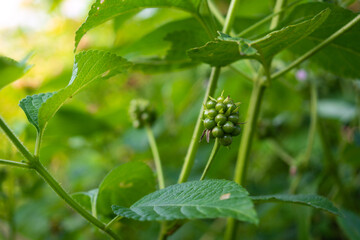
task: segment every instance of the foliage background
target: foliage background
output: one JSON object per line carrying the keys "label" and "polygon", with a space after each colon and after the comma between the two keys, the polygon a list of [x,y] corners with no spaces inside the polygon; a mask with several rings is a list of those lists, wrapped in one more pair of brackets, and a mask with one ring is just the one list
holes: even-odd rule
{"label": "foliage background", "polygon": [[[131,161],[143,161],[152,166],[152,157],[144,131],[133,129],[128,118],[128,106],[131,99],[141,96],[150,100],[155,105],[159,115],[159,120],[154,128],[163,162],[167,186],[176,183],[201,103],[210,69],[205,63],[196,68],[153,74],[134,72],[126,76],[119,76],[93,84],[85,91],[80,93],[61,109],[50,123],[44,137],[41,155],[44,163],[69,192],[87,191],[96,188],[103,178],[114,166]],[[303,193],[318,193],[332,199],[336,205],[351,210],[354,224],[359,224],[360,171],[360,146],[359,115],[360,85],[359,80],[341,78],[312,63],[307,62],[301,65],[302,71],[293,71],[278,81],[273,82],[265,98],[249,167],[247,189],[253,195],[288,192],[293,180],[289,166],[282,161],[278,151],[274,147],[274,142],[293,156],[302,155],[306,147],[309,124],[309,84],[300,76],[305,73],[308,79],[315,79],[319,92],[319,113],[342,179],[343,188],[336,187],[330,176],[318,192],[316,178],[324,169],[324,153],[318,133],[316,136],[310,165],[301,178],[296,192]],[[17,104],[23,97],[37,93],[54,91],[67,85],[70,78],[73,63],[74,34],[86,17],[91,1],[60,0],[10,1],[0,11],[0,54],[19,60],[31,53],[28,62],[35,65],[23,78],[1,90],[0,113],[16,131],[30,149],[35,145],[35,128],[28,123],[24,114]],[[17,231],[18,239],[104,239],[103,235],[95,231],[85,220],[65,207],[63,203],[43,181],[26,170],[0,167],[0,239],[9,233],[9,224]],[[125,15],[91,30],[80,43],[79,49],[106,49],[130,59],[142,56],[165,56],[171,42],[162,41],[160,45],[157,38],[141,38],[161,26],[173,21],[190,17],[187,13],[171,9],[149,9]],[[297,236],[301,238],[309,231],[314,239],[345,239],[334,216],[303,207],[263,204],[257,208],[261,221],[259,226],[244,224],[239,229],[244,239],[293,239]],[[226,67],[220,78],[216,96],[224,89],[232,98],[242,102],[241,115],[244,120],[251,92],[251,83]],[[224,218],[213,221],[194,221],[186,225],[170,239],[219,239],[225,223]],[[236,26],[240,29],[271,13],[273,8],[272,0],[243,1],[239,12]],[[209,173],[209,177],[231,179],[240,138],[236,137],[231,149],[221,148],[217,158]],[[130,227],[122,228],[124,232],[141,239],[150,234],[156,236],[157,224],[130,223]],[[198,179],[212,146],[202,142],[190,179]],[[0,133],[0,157],[7,159],[21,160],[21,155],[16,152],[4,135]],[[278,67],[285,66],[288,60],[296,58],[293,52],[286,51],[274,61]],[[228,1],[217,1],[220,10],[225,13],[228,5]],[[359,3],[346,4],[354,11],[360,11]],[[350,198],[345,198],[344,189],[349,192]],[[311,221],[306,218],[313,211]]]}

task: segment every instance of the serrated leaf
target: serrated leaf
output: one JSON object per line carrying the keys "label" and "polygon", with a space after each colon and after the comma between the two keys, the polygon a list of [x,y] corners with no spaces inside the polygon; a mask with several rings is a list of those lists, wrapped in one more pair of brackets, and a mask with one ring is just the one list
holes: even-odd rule
{"label": "serrated leaf", "polygon": [[257,202],[261,203],[268,202],[291,203],[309,206],[315,208],[327,211],[333,214],[337,215],[341,215],[341,214],[337,208],[326,198],[318,195],[294,195],[278,194],[276,195],[252,196],[251,195],[251,199],[256,203]]}
{"label": "serrated leaf", "polygon": [[86,20],[76,32],[75,43],[75,47],[76,49],[81,39],[87,31],[105,22],[118,16],[128,12],[145,8],[175,8],[183,10],[189,12],[195,16],[200,17],[200,7],[204,4],[204,0],[179,0],[175,1],[163,0],[144,0],[140,1],[124,0],[120,1],[114,0],[97,0],[92,6],[89,12]]}
{"label": "serrated leaf", "polygon": [[156,180],[154,175],[152,171],[145,163],[139,162],[130,162],[119,166],[113,169],[103,180],[99,187],[99,191],[98,195],[97,206],[98,212],[106,216],[112,216],[112,211],[111,206],[114,204],[120,204],[124,206],[128,207],[142,197],[156,190]]}
{"label": "serrated leaf", "polygon": [[128,61],[118,56],[105,51],[85,51],[76,55],[71,79],[68,85],[64,88],[54,93],[40,94],[27,97],[20,102],[20,106],[24,111],[28,118],[31,124],[33,124],[41,134],[42,134],[48,122],[65,102],[70,98],[77,94],[78,92],[91,83],[96,80],[102,79],[106,79],[119,73],[125,72],[131,65]]}
{"label": "serrated leaf", "polygon": [[[356,78],[360,78],[360,69],[357,63],[360,63],[360,46],[359,42],[360,36],[360,23],[356,23],[352,28],[345,32],[334,40],[312,57],[309,60],[319,66],[339,76]],[[296,7],[283,22],[282,24],[293,24],[308,19],[317,12],[327,8],[331,9],[331,13],[324,23],[311,34],[294,46],[289,49],[298,55],[302,54],[319,44],[354,18],[359,13],[354,13],[349,10],[343,8],[332,4],[321,2],[302,4]]]}
{"label": "serrated leaf", "polygon": [[26,57],[23,61],[18,62],[10,58],[2,56],[0,56],[0,90],[5,86],[23,76],[32,66],[26,64]]}
{"label": "serrated leaf", "polygon": [[253,40],[243,39],[245,38],[232,37],[221,33],[217,40],[209,42],[204,46],[191,49],[188,52],[189,57],[197,61],[201,61],[209,64],[213,66],[225,66],[241,59],[256,59],[265,64],[270,61],[272,57],[284,49],[296,43],[310,34],[323,23],[330,13],[330,9],[325,9],[311,19],[294,25],[290,25],[281,29],[282,30],[275,31],[268,34],[264,37],[259,39]]}
{"label": "serrated leaf", "polygon": [[258,220],[253,204],[246,190],[234,182],[225,180],[206,180],[202,181],[196,181],[173,185],[150,194],[141,199],[129,208],[114,205],[113,210],[115,214],[129,218],[142,221],[188,219],[199,219],[225,217],[232,217],[244,221],[257,224]]}
{"label": "serrated leaf", "polygon": [[96,216],[96,208],[95,208],[97,200],[98,193],[98,189],[96,189],[86,192],[78,192],[71,195],[75,201],[76,201],[83,207],[94,215]]}

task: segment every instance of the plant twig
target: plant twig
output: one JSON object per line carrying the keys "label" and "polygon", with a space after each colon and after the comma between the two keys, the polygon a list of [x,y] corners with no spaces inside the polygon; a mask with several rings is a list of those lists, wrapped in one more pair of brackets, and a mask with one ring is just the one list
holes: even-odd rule
{"label": "plant twig", "polygon": [[218,151],[220,147],[220,144],[218,138],[216,138],[211,154],[208,160],[205,168],[200,179],[200,180],[204,180],[205,177],[214,159],[216,154]]}
{"label": "plant twig", "polygon": [[271,75],[271,78],[274,79],[281,77],[292,69],[296,67],[304,61],[306,60],[323,48],[332,41],[341,35],[352,27],[357,23],[360,21],[360,14],[353,19],[333,34],[322,42],[310,50],[294,61],[288,66],[285,68]]}
{"label": "plant twig", "polygon": [[156,171],[158,178],[159,188],[162,189],[165,187],[165,182],[162,167],[161,161],[155,138],[152,130],[150,126],[148,125],[147,124],[145,128],[147,133],[150,146],[152,150],[153,155],[156,169]]}
{"label": "plant twig", "polygon": [[25,163],[19,162],[8,160],[0,159],[0,165],[4,165],[23,168],[29,169],[33,169],[32,168],[29,164]]}

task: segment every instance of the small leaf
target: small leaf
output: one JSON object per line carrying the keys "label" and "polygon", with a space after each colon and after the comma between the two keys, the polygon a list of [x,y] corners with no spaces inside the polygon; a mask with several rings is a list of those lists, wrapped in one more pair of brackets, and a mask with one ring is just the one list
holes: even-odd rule
{"label": "small leaf", "polygon": [[24,111],[28,118],[31,124],[33,124],[41,134],[42,134],[48,122],[66,101],[68,99],[72,97],[89,84],[96,80],[102,79],[106,79],[119,73],[125,72],[131,65],[128,61],[120,57],[105,51],[85,51],[76,55],[71,79],[69,85],[57,92],[53,93],[40,94],[27,97],[20,102],[20,106]]}
{"label": "small leaf", "polygon": [[318,195],[294,195],[278,194],[276,195],[255,196],[251,196],[251,198],[255,203],[257,202],[261,203],[268,202],[293,203],[295,204],[306,205],[315,208],[327,211],[333,214],[337,215],[341,215],[341,214],[337,208],[326,198]]}
{"label": "small leaf", "polygon": [[0,56],[0,90],[7,85],[23,76],[32,66],[31,65],[27,65],[26,62],[27,58],[19,62],[16,61],[10,58],[4,57],[5,56]]}
{"label": "small leaf", "polygon": [[150,194],[141,199],[129,208],[114,205],[113,210],[115,214],[129,218],[142,221],[188,219],[199,219],[225,217],[232,217],[244,221],[257,224],[258,220],[253,204],[246,190],[234,182],[225,180],[206,180],[202,181],[196,181],[173,185]]}
{"label": "small leaf", "polygon": [[141,162],[130,162],[121,165],[113,169],[103,180],[99,187],[99,192],[98,196],[97,205],[98,212],[106,216],[112,216],[111,206],[114,204],[120,204],[124,206],[128,207],[142,197],[156,190],[156,182],[155,177],[152,171],[145,163]]}
{"label": "small leaf", "polygon": [[188,52],[189,57],[197,61],[201,61],[209,64],[213,66],[224,66],[241,59],[256,59],[263,63],[268,63],[272,57],[284,49],[293,45],[310,34],[324,22],[330,13],[330,9],[325,9],[309,20],[294,25],[290,25],[280,30],[269,33],[265,37],[255,40],[249,40],[241,38],[229,36],[221,33],[217,40],[209,42],[204,46],[191,49]]}
{"label": "small leaf", "polygon": [[76,201],[83,207],[94,215],[96,216],[96,208],[95,208],[97,200],[98,193],[98,189],[96,189],[86,192],[81,192],[75,193],[71,195],[74,199]]}
{"label": "small leaf", "polygon": [[107,0],[97,0],[92,6],[89,12],[86,20],[76,32],[75,43],[75,47],[76,49],[81,39],[85,34],[89,30],[109,20],[128,12],[146,8],[175,8],[183,10],[188,12],[196,16],[200,17],[200,7],[204,2],[204,0],[183,0],[179,1],[157,0],[144,0],[140,1],[126,0],[119,1]]}

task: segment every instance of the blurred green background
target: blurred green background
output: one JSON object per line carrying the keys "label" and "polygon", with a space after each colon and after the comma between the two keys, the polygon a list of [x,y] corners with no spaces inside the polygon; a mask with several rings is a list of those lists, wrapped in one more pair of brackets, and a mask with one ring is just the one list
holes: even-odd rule
{"label": "blurred green background", "polygon": [[[271,84],[265,97],[249,165],[246,188],[253,195],[287,192],[297,183],[296,193],[317,193],[332,199],[336,206],[350,210],[351,222],[360,228],[360,170],[360,132],[359,128],[360,80],[341,78],[311,63],[305,63],[298,69]],[[154,129],[163,163],[167,186],[176,183],[201,104],[210,70],[209,65],[203,64],[197,67],[149,74],[150,71],[136,71],[93,84],[66,104],[51,121],[45,134],[41,154],[42,161],[69,192],[87,191],[96,188],[107,173],[116,166],[129,161],[143,161],[153,167],[152,156],[144,130],[133,129],[127,113],[131,99],[140,97],[149,99],[158,111],[159,118]],[[27,122],[26,116],[18,106],[19,101],[27,95],[55,91],[67,85],[70,80],[74,56],[74,37],[76,31],[85,19],[92,2],[88,0],[14,0],[3,2],[0,11],[0,55],[19,60],[30,54],[29,63],[35,66],[23,77],[0,91],[0,113],[31,150],[35,147],[36,129]],[[105,239],[104,235],[98,232],[77,214],[70,210],[39,177],[26,170],[0,166],[0,239],[10,239],[11,231],[16,232],[16,239]],[[92,30],[81,40],[78,51],[89,49],[100,49],[109,50],[130,60],[148,57],[164,57],[172,44],[162,38],[169,32],[169,22],[190,18],[189,14],[173,9],[148,9],[123,15]],[[265,204],[257,208],[260,219],[260,226],[244,224],[238,229],[242,239],[302,239],[301,233],[310,232],[313,239],[345,239],[347,235],[339,230],[342,222],[329,214],[298,206]],[[319,92],[318,113],[321,118],[322,136],[316,134],[309,166],[301,175],[291,174],[291,167],[284,162],[283,150],[295,158],[303,154],[306,147],[310,120],[309,105],[309,79],[315,81]],[[218,84],[216,96],[223,90],[235,100],[242,102],[240,119],[244,120],[253,84],[229,68],[224,68]],[[191,221],[169,239],[221,239],[225,219]],[[207,177],[213,178],[232,179],[240,138],[235,138],[231,148],[221,148]],[[244,1],[238,13],[239,29],[271,13],[274,1]],[[131,222],[127,227],[120,226],[121,230],[130,239],[156,239],[158,225]],[[203,142],[200,146],[190,179],[198,179],[213,145]],[[325,171],[327,154],[331,154],[335,160],[343,188],[336,185],[331,170],[324,182],[318,183],[318,177]],[[21,156],[1,132],[0,137],[0,157],[4,159],[22,160]],[[274,60],[277,68],[285,66],[296,55],[288,50]],[[228,1],[216,1],[221,13],[226,13]],[[346,5],[354,11],[359,11],[359,2]],[[329,146],[330,153],[323,152],[322,137]],[[242,69],[250,73],[247,66],[239,64]],[[312,213],[311,221],[305,220]]]}

